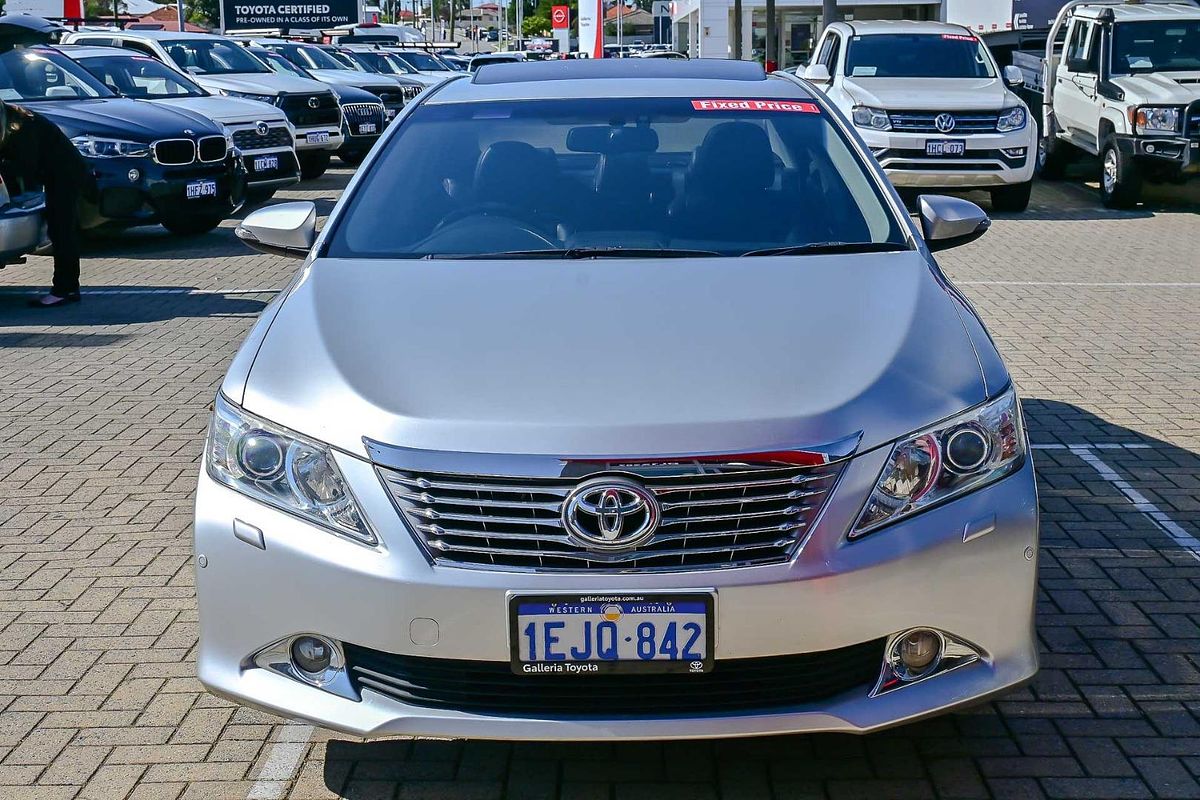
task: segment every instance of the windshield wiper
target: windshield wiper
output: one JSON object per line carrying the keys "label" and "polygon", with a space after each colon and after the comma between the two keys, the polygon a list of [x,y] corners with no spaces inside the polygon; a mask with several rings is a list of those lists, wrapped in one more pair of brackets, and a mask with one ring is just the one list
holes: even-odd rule
{"label": "windshield wiper", "polygon": [[694,249],[604,247],[576,247],[572,248],[532,250],[518,250],[481,253],[447,254],[433,253],[423,256],[424,259],[471,260],[504,259],[578,259],[601,258],[674,258],[697,257],[717,257],[723,255],[717,251]]}
{"label": "windshield wiper", "polygon": [[865,253],[904,251],[909,249],[906,245],[890,242],[859,242],[855,243],[838,241],[829,241],[798,245],[782,246],[758,249],[743,253],[741,257],[801,255],[814,254]]}

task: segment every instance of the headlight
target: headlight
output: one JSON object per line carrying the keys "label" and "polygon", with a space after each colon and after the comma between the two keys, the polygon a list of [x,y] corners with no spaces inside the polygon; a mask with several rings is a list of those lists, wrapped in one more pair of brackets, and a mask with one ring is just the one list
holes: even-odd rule
{"label": "headlight", "polygon": [[1162,133],[1175,133],[1179,130],[1180,112],[1179,108],[1163,107],[1141,107],[1136,110],[1135,119],[1135,131],[1139,135]]}
{"label": "headlight", "polygon": [[274,105],[276,104],[278,99],[277,96],[225,90],[220,90],[221,94],[226,96],[256,101]]}
{"label": "headlight", "polygon": [[997,123],[997,131],[1002,132],[1008,132],[1020,130],[1026,126],[1027,120],[1027,113],[1023,107],[1019,106],[1003,110],[1000,114]]}
{"label": "headlight", "polygon": [[1006,476],[1020,468],[1026,453],[1025,434],[1015,391],[1011,388],[999,397],[929,429],[916,433],[895,445],[872,493],[851,533],[853,538]]}
{"label": "headlight", "polygon": [[149,155],[150,149],[149,145],[145,143],[86,135],[79,135],[70,140],[82,155],[89,157],[102,158],[129,157],[144,157]]}
{"label": "headlight", "polygon": [[328,447],[248,414],[218,395],[215,406],[206,449],[207,472],[214,480],[255,499],[306,519],[361,542],[372,545],[378,541],[366,523],[349,488],[339,470]]}
{"label": "headlight", "polygon": [[852,110],[852,120],[856,126],[880,130],[891,130],[891,123],[888,113],[884,110],[863,106],[855,106]]}

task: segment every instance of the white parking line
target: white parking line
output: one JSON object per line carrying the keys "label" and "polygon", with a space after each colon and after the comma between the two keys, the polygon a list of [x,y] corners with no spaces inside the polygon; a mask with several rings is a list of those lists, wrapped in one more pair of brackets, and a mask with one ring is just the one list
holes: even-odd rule
{"label": "white parking line", "polygon": [[1118,288],[1200,288],[1200,282],[1081,282],[1059,281],[986,281],[958,280],[953,282],[959,285],[992,286],[1017,286],[1064,287]]}
{"label": "white parking line", "polygon": [[285,796],[306,752],[314,729],[311,725],[293,722],[285,725],[281,728],[278,740],[272,746],[258,778],[247,794],[247,800],[280,800]]}
{"label": "white parking line", "polygon": [[1068,449],[1090,466],[1103,478],[1125,495],[1135,508],[1146,516],[1161,530],[1178,545],[1190,553],[1195,560],[1200,561],[1200,540],[1190,534],[1125,480],[1093,452],[1093,445],[1072,445]]}
{"label": "white parking line", "polygon": [[1065,444],[1050,443],[1046,444],[1032,444],[1031,448],[1035,450],[1071,450],[1076,448],[1109,449],[1153,449],[1154,445],[1143,443],[1085,443]]}

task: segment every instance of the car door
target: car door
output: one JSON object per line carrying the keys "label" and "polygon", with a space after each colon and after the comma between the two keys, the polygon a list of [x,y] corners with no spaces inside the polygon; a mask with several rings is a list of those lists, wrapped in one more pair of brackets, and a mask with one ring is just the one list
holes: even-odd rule
{"label": "car door", "polygon": [[1090,20],[1075,18],[1068,33],[1062,56],[1056,70],[1053,109],[1058,126],[1077,144],[1093,152],[1098,148],[1097,135],[1099,108],[1097,97],[1100,45],[1099,26]]}

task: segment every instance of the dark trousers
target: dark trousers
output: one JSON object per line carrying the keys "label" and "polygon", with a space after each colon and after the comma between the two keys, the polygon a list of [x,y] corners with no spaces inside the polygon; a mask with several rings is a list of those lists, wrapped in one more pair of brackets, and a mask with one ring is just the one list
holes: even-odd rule
{"label": "dark trousers", "polygon": [[78,219],[79,190],[77,185],[63,187],[55,183],[46,186],[46,209],[47,231],[53,247],[54,267],[52,293],[61,297],[80,291],[80,237]]}

